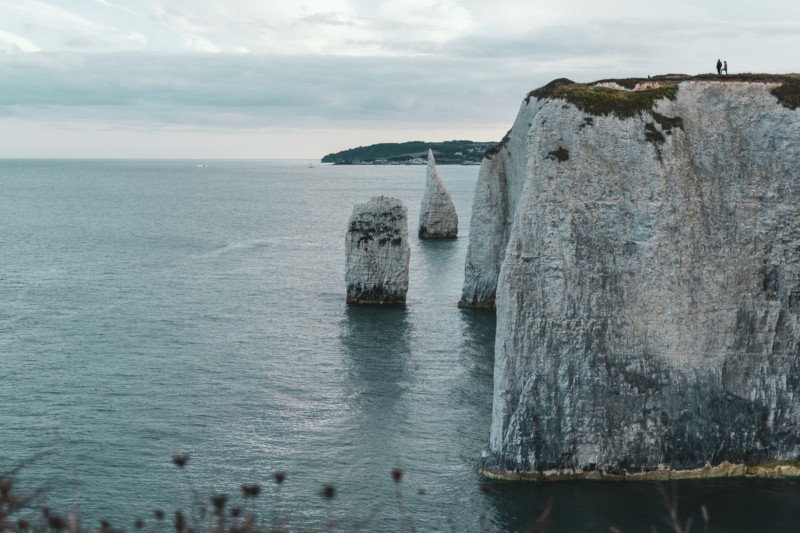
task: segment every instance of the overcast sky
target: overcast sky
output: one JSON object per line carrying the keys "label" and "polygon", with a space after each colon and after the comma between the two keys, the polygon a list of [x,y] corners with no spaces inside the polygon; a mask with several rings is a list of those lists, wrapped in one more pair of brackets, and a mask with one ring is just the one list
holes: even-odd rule
{"label": "overcast sky", "polygon": [[313,158],[358,145],[409,140],[499,140],[511,124],[525,93],[559,76],[587,82],[608,77],[711,72],[718,57],[729,62],[730,72],[800,72],[800,1],[629,0],[187,0],[0,0],[0,157],[184,157]]}

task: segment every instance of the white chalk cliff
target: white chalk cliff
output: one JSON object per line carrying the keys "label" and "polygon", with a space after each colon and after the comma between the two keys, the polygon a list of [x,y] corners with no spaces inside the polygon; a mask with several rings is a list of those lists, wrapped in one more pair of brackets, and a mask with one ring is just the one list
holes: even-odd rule
{"label": "white chalk cliff", "polygon": [[664,477],[745,474],[771,475],[800,474],[800,234],[800,79],[766,76],[663,78],[640,90],[610,89],[561,80],[529,94],[508,137],[483,163],[474,201],[464,295],[466,305],[496,301],[497,323],[492,424],[489,445],[480,470],[496,477]]}
{"label": "white chalk cliff", "polygon": [[426,186],[420,210],[418,236],[422,239],[451,238],[456,238],[458,231],[458,219],[456,211],[448,190],[444,184],[437,169],[433,153],[429,149],[427,162],[426,181]]}
{"label": "white chalk cliff", "polygon": [[345,241],[346,255],[346,266],[345,279],[347,287],[347,302],[355,304],[405,304],[408,287],[410,251],[408,236],[407,209],[398,198],[374,197],[368,202],[356,205],[349,220]]}

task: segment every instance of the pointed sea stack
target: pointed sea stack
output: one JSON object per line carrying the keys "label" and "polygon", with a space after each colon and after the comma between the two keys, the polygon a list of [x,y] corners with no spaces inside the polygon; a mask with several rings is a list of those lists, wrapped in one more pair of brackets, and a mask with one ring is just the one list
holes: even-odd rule
{"label": "pointed sea stack", "polygon": [[426,188],[421,205],[419,223],[419,239],[448,239],[457,237],[458,229],[458,217],[450,195],[437,170],[432,150],[429,149],[426,180]]}
{"label": "pointed sea stack", "polygon": [[347,304],[405,304],[408,286],[410,251],[408,240],[407,209],[398,199],[381,196],[372,198],[369,202],[356,205],[350,218],[346,238],[346,268]]}

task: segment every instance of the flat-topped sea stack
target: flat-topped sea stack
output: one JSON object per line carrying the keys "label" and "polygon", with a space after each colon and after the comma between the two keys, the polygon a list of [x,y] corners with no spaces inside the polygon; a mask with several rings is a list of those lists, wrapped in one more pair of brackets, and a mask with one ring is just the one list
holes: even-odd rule
{"label": "flat-topped sea stack", "polygon": [[353,304],[405,304],[408,287],[410,251],[408,239],[407,209],[399,199],[381,196],[372,198],[369,202],[356,205],[349,220],[346,236],[346,268],[347,302]]}
{"label": "flat-topped sea stack", "polygon": [[800,474],[800,106],[800,76],[734,75],[730,76],[675,76],[581,84],[560,79],[531,93],[522,104],[519,117],[503,143],[484,159],[474,202],[464,297],[472,303],[488,302],[496,290],[497,323],[492,424],[489,445],[479,470],[486,476],[510,479],[606,478],[611,479],[668,479],[741,475],[780,476]]}
{"label": "flat-topped sea stack", "polygon": [[418,234],[420,239],[451,239],[457,237],[458,229],[458,217],[450,195],[439,174],[432,151],[429,149],[428,153],[426,177],[426,187],[421,206],[419,220],[419,229]]}

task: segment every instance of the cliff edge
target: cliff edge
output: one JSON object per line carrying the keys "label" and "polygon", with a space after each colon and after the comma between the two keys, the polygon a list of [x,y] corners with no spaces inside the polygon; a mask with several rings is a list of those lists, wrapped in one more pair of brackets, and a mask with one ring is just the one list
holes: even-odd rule
{"label": "cliff edge", "polygon": [[558,80],[529,94],[509,135],[483,162],[474,202],[463,302],[474,305],[496,302],[497,324],[492,425],[489,446],[480,468],[485,475],[507,478],[615,477],[644,478],[719,475],[784,475],[800,473],[800,237],[800,79],[796,76],[744,75],[740,76],[669,76],[645,80],[604,80],[591,85]]}

